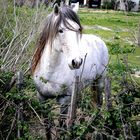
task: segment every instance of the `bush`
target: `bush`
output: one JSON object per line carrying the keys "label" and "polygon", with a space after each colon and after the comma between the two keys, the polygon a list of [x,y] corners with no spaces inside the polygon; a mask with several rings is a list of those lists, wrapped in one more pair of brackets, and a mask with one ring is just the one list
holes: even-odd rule
{"label": "bush", "polygon": [[135,49],[136,46],[132,44],[132,45],[125,43],[126,44],[122,44],[122,41],[120,40],[122,40],[117,32],[115,36],[114,37],[114,38],[112,42],[108,42],[107,44],[109,47],[109,53],[113,55],[126,54],[132,53],[136,50]]}
{"label": "bush", "polygon": [[112,1],[105,0],[107,1],[103,1],[103,3],[102,8],[105,9],[114,9],[116,0],[110,0]]}

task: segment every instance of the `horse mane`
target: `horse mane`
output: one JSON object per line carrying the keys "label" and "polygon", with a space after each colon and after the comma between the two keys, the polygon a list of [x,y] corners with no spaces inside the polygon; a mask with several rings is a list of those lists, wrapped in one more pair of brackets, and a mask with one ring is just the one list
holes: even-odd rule
{"label": "horse mane", "polygon": [[50,44],[51,47],[52,45],[52,43],[56,36],[58,32],[58,28],[59,28],[61,22],[63,22],[66,27],[67,28],[71,30],[74,30],[74,28],[70,25],[66,19],[68,19],[72,20],[72,21],[77,23],[79,26],[80,27],[79,32],[82,33],[82,27],[80,23],[79,17],[77,15],[71,8],[67,6],[62,6],[64,7],[61,7],[59,11],[58,17],[56,20],[55,17],[56,16],[53,12],[47,17],[46,24],[44,27],[44,28],[37,42],[36,47],[35,53],[34,53],[32,61],[32,65],[31,70],[33,74],[39,62],[43,51],[45,47],[45,44]]}

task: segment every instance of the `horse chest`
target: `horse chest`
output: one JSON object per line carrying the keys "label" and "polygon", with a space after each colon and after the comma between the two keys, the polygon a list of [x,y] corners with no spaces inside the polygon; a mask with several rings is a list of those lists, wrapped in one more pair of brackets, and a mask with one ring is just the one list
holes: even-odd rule
{"label": "horse chest", "polygon": [[57,93],[62,91],[63,84],[64,85],[66,85],[69,89],[72,83],[74,75],[73,77],[73,71],[68,71],[58,68],[56,69],[55,69],[51,71],[46,71],[48,70],[41,72],[43,71],[37,71],[34,77],[34,80],[36,85],[39,92],[45,94],[52,94],[54,95],[57,91]]}

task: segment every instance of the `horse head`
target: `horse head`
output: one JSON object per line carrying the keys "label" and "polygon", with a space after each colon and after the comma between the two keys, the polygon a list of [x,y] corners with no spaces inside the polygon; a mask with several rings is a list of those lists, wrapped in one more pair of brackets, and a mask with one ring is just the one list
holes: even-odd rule
{"label": "horse head", "polygon": [[55,20],[54,19],[54,24],[55,26],[52,25],[53,27],[56,27],[56,34],[53,40],[52,41],[52,49],[56,50],[55,51],[63,53],[63,55],[65,55],[66,60],[67,58],[68,65],[70,68],[71,69],[76,69],[80,68],[81,65],[83,61],[80,55],[80,49],[79,44],[80,46],[80,41],[82,33],[82,27],[80,23],[79,19],[75,12],[70,8],[68,6],[58,7],[58,5],[55,5],[54,8],[52,15],[53,15]]}

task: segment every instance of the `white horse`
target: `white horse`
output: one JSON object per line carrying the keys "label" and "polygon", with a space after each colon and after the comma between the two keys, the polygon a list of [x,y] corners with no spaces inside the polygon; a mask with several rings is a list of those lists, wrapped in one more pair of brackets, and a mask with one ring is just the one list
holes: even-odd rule
{"label": "white horse", "polygon": [[106,67],[108,63],[108,50],[104,42],[98,37],[93,35],[87,34],[82,34],[82,27],[79,19],[76,13],[72,9],[67,6],[59,7],[56,4],[53,11],[47,18],[46,24],[39,39],[37,44],[37,48],[34,55],[32,63],[32,68],[33,78],[38,91],[38,96],[40,100],[45,100],[51,98],[55,98],[62,104],[69,104],[71,96],[73,83],[76,76],[80,76],[80,83],[85,86],[92,84],[92,82],[98,78],[100,82],[104,79],[106,71]]}

